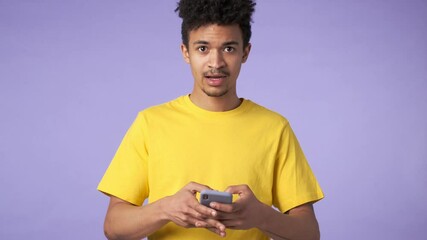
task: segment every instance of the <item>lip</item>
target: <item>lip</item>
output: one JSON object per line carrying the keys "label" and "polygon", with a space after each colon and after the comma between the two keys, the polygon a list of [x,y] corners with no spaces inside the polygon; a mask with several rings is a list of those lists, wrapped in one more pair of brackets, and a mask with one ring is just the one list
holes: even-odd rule
{"label": "lip", "polygon": [[224,78],[227,76],[225,75],[205,75],[205,78]]}
{"label": "lip", "polygon": [[214,76],[205,76],[205,79],[208,85],[213,87],[217,87],[221,85],[222,85],[225,80],[226,76],[222,75],[216,75]]}

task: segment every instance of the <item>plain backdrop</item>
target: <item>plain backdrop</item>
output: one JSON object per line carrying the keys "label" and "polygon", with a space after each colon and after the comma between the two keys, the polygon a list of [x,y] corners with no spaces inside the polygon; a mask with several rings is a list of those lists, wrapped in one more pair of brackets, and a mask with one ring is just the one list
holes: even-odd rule
{"label": "plain backdrop", "polygon": [[[238,94],[280,113],[288,118],[326,195],[325,199],[314,205],[321,227],[322,239],[334,240],[379,239],[424,239],[427,220],[427,2],[423,0],[259,0],[254,17],[252,49],[248,62],[243,66],[238,82]],[[74,0],[0,0],[0,239],[104,239],[102,225],[109,199],[95,189],[127,129],[139,111],[189,93],[192,87],[192,79],[188,65],[182,59],[180,51],[180,20],[174,10],[177,3],[172,0],[152,1]]]}

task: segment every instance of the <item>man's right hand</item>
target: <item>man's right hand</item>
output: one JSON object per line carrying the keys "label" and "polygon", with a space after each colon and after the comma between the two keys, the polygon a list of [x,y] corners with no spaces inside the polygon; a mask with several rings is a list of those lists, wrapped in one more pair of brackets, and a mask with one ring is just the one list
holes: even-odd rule
{"label": "man's right hand", "polygon": [[203,190],[207,190],[212,189],[207,186],[194,182],[190,182],[174,195],[164,198],[162,202],[162,208],[165,215],[168,220],[173,222],[178,225],[187,228],[195,227],[202,228],[206,228],[215,233],[221,236],[225,236],[225,226],[219,221],[214,219],[217,214],[216,210],[206,207],[199,203],[196,197],[197,192],[201,192]]}

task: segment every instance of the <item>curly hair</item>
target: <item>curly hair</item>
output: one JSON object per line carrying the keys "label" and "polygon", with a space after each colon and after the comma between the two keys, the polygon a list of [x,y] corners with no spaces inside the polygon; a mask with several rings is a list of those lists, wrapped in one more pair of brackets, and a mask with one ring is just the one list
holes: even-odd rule
{"label": "curly hair", "polygon": [[179,17],[183,19],[181,27],[182,41],[188,48],[189,32],[203,26],[211,24],[226,25],[238,24],[242,32],[243,42],[244,47],[248,45],[252,34],[251,29],[252,16],[256,3],[252,0],[181,0],[176,4],[178,5],[174,12],[179,12]]}

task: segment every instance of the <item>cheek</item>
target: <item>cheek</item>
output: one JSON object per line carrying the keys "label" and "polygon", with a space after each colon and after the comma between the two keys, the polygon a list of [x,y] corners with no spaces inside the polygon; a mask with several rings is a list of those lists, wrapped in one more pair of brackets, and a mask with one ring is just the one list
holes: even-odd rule
{"label": "cheek", "polygon": [[236,63],[233,63],[233,65],[229,65],[229,69],[232,75],[238,75],[240,70],[240,64]]}
{"label": "cheek", "polygon": [[191,65],[191,70],[192,68],[193,73],[201,73],[199,74],[203,73],[203,65],[201,61],[193,61]]}
{"label": "cheek", "polygon": [[203,74],[203,70],[200,66],[196,65],[192,65],[191,68],[192,74],[194,79],[196,80],[200,80],[202,78]]}

